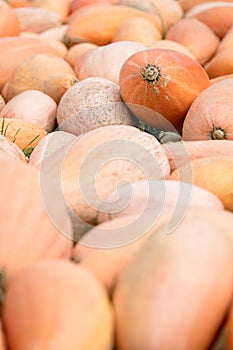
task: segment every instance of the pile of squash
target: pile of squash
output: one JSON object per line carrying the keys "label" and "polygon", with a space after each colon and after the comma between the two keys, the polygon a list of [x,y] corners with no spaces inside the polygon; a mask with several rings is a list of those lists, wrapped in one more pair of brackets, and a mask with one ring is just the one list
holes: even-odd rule
{"label": "pile of squash", "polygon": [[0,0],[0,277],[0,350],[233,350],[233,1],[177,0]]}

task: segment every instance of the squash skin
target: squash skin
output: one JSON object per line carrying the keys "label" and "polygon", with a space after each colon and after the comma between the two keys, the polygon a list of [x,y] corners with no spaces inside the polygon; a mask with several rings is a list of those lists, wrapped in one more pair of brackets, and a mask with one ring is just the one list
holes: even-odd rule
{"label": "squash skin", "polygon": [[19,35],[20,31],[20,24],[18,19],[12,8],[3,0],[1,0],[0,3],[0,37],[8,37],[15,36]]}
{"label": "squash skin", "polygon": [[233,140],[233,128],[232,121],[233,99],[232,93],[233,85],[233,78],[230,78],[217,82],[209,87],[198,96],[192,104],[188,111],[183,124],[182,134],[183,140],[187,141],[208,140]]}
{"label": "squash skin", "polygon": [[37,262],[24,269],[23,274],[18,273],[9,281],[3,308],[3,320],[10,348],[15,350],[32,349],[38,347],[42,349],[48,349],[52,346],[58,350],[67,349],[65,350],[81,349],[89,350],[93,349],[100,350],[111,350],[113,339],[113,323],[112,310],[106,293],[102,286],[94,276],[85,269],[70,262],[62,259],[50,259]]}
{"label": "squash skin", "polygon": [[[72,230],[70,220],[62,204],[58,199],[56,210],[52,216],[46,211],[50,208],[45,206],[42,196],[40,174],[38,170],[31,166],[18,161],[7,159],[0,159],[1,170],[0,174],[1,192],[0,204],[1,208],[0,217],[1,228],[0,237],[0,269],[4,268],[5,272],[9,278],[15,273],[29,265],[34,261],[47,258],[70,258],[72,249]],[[53,183],[48,178],[46,183],[51,185],[51,190],[50,195],[54,195]],[[55,223],[54,215],[58,217]],[[31,211],[29,216],[27,211]],[[67,238],[63,233],[67,233]]]}
{"label": "squash skin", "polygon": [[[210,346],[224,319],[227,310],[231,302],[232,294],[232,245],[221,226],[214,222],[209,221],[205,212],[193,211],[187,213],[182,222],[171,234],[167,235],[165,229],[156,232],[149,238],[130,264],[126,267],[117,284],[113,297],[114,308],[116,315],[116,328],[117,350],[140,349],[150,350],[155,349],[191,349],[206,349]],[[224,282],[220,286],[219,281],[222,267],[225,272],[223,277]],[[209,271],[209,258],[213,263],[210,276]],[[200,247],[198,257],[196,252],[198,246]],[[232,222],[232,215],[227,226]],[[212,296],[215,290],[215,297]]]}
{"label": "squash skin", "polygon": [[158,129],[174,131],[174,128],[180,132],[182,127],[183,121],[190,106],[196,97],[205,89],[210,85],[208,76],[201,65],[195,60],[182,53],[173,50],[163,49],[152,49],[135,53],[124,63],[121,69],[119,82],[122,98],[135,115],[145,123]]}

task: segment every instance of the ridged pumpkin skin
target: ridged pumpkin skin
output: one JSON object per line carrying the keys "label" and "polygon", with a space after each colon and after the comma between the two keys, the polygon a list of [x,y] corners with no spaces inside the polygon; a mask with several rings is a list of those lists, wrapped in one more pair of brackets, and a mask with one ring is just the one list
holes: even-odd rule
{"label": "ridged pumpkin skin", "polygon": [[69,46],[84,41],[91,42],[97,45],[105,45],[111,42],[114,35],[124,21],[128,20],[130,18],[138,16],[149,19],[160,30],[162,30],[160,20],[157,16],[144,12],[132,7],[120,5],[116,6],[112,5],[90,5],[78,10],[70,16],[67,30],[64,37],[65,43]]}
{"label": "ridged pumpkin skin", "polygon": [[18,19],[12,8],[3,0],[1,0],[0,3],[0,37],[13,36],[15,36],[19,35],[20,31],[20,24]]}
{"label": "ridged pumpkin skin", "polygon": [[78,349],[93,350],[112,350],[112,335],[113,331],[112,310],[105,291],[102,286],[94,276],[85,269],[70,262],[61,259],[57,260],[46,260],[32,264],[20,274],[15,274],[14,278],[8,283],[4,302],[3,313],[3,320],[10,348],[16,350],[35,349],[37,348],[44,349],[71,350]]}
{"label": "ridged pumpkin skin", "polygon": [[232,181],[233,175],[233,156],[213,156],[208,158],[196,159],[191,162],[191,166],[187,163],[177,169],[171,173],[169,179],[174,180],[178,180],[192,183],[205,189],[211,192],[217,196],[221,200],[223,204],[225,209],[233,212],[233,185]]}
{"label": "ridged pumpkin skin", "polygon": [[207,25],[220,39],[225,35],[232,25],[233,21],[233,2],[215,1],[205,3],[195,6],[185,13],[185,17],[190,18],[195,18],[201,21]]}
{"label": "ridged pumpkin skin", "polygon": [[193,141],[171,142],[163,145],[169,161],[171,172],[183,165],[188,161],[188,162],[196,159],[212,157],[213,156],[233,156],[233,142],[229,140],[218,140],[218,143],[214,140],[203,140],[199,141]]}
{"label": "ridged pumpkin skin", "polygon": [[[119,83],[122,98],[137,117],[147,124],[158,128],[174,130],[175,127],[180,133],[184,118],[190,106],[195,98],[205,89],[209,86],[209,79],[206,73],[200,64],[186,55],[177,51],[165,49],[150,49],[152,50],[141,51],[134,54],[124,63],[121,69]],[[140,106],[149,108],[140,108]]]}
{"label": "ridged pumpkin skin", "polygon": [[223,139],[233,140],[233,128],[232,121],[233,99],[232,93],[233,85],[233,78],[223,80],[212,85],[200,94],[195,100],[191,106],[185,118],[182,132],[183,140],[189,141],[202,140],[225,140]]}
{"label": "ridged pumpkin skin", "polygon": [[10,37],[0,38],[0,89],[2,89],[3,85],[9,80],[18,64],[23,60],[34,54],[39,53],[43,53],[55,55],[59,56],[58,51],[53,48],[45,42],[41,40],[33,38],[22,37],[16,36],[18,37]]}
{"label": "ridged pumpkin skin", "polygon": [[[156,231],[148,239],[138,253],[120,276],[113,297],[113,302],[116,318],[116,341],[118,350],[126,350],[130,349],[139,350],[150,350],[154,349],[165,350],[169,349],[198,350],[204,350],[210,347],[223,321],[232,298],[233,246],[225,230],[221,225],[211,221],[206,215],[209,211],[192,210],[187,213],[182,221],[171,234],[167,234],[165,228]],[[233,219],[232,215],[228,222],[228,231]],[[226,218],[219,213],[218,220]],[[208,261],[212,261],[211,268]]]}
{"label": "ridged pumpkin skin", "polygon": [[213,56],[219,44],[219,39],[209,27],[200,21],[193,18],[184,18],[172,26],[168,31],[166,35],[166,39],[173,40],[183,45],[189,49],[194,55],[199,63],[203,65]]}
{"label": "ridged pumpkin skin", "polygon": [[[57,199],[54,215],[56,215],[56,223],[53,222],[54,219],[47,213],[45,204],[42,197],[40,178],[40,174],[38,170],[31,166],[18,161],[6,159],[0,159],[1,170],[0,175],[1,191],[0,204],[1,208],[0,215],[1,230],[0,235],[0,269],[4,268],[6,273],[9,278],[17,271],[21,270],[35,261],[47,258],[69,258],[71,254],[72,244],[72,231],[69,218],[63,204]],[[53,189],[53,184],[48,178],[48,185],[50,185],[50,194],[56,194]],[[70,238],[66,237],[61,230],[67,234]],[[30,215],[27,214],[30,210]]]}

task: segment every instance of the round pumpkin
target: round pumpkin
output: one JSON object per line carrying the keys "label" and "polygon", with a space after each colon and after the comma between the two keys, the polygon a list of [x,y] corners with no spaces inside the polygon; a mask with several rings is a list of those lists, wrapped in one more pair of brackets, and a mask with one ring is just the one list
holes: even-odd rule
{"label": "round pumpkin", "polygon": [[212,157],[193,160],[191,163],[191,165],[186,163],[172,172],[169,178],[172,180],[178,180],[192,183],[205,189],[211,192],[217,196],[222,202],[226,210],[233,211],[233,184],[232,180],[233,174],[233,156],[212,156]]}
{"label": "round pumpkin", "polygon": [[208,61],[209,61],[216,51],[220,40],[208,26],[202,22],[194,18],[183,18],[172,26],[168,31],[166,35],[166,39],[175,41],[183,45],[189,49],[194,55],[199,63],[203,65]]}
{"label": "round pumpkin", "polygon": [[58,350],[64,350],[83,349],[90,350],[94,349],[99,350],[111,350],[113,343],[113,316],[111,306],[106,293],[99,281],[87,270],[68,261],[60,259],[51,259],[38,262],[32,264],[21,273],[17,273],[8,283],[3,306],[3,321],[8,341],[10,348],[15,350],[32,349],[37,347],[45,349],[52,346]]}
{"label": "round pumpkin", "polygon": [[188,111],[183,124],[182,136],[184,140],[190,141],[199,140],[225,140],[223,139],[233,140],[233,127],[232,122],[233,98],[232,94],[233,84],[233,78],[220,81],[210,86],[197,97]]}
{"label": "round pumpkin", "polygon": [[209,86],[209,79],[206,73],[200,64],[195,60],[182,53],[173,50],[163,49],[154,49],[136,52],[128,58],[121,68],[119,81],[121,96],[128,106],[137,117],[148,125],[161,129],[174,131],[174,127],[180,132],[186,114],[190,106],[196,97],[205,89]]}
{"label": "round pumpkin", "polygon": [[225,215],[218,214],[211,212],[216,218],[215,222],[207,217],[208,211],[193,209],[184,216],[182,222],[168,235],[165,226],[153,232],[121,274],[114,291],[113,299],[116,321],[116,347],[120,350],[130,349],[139,350],[185,348],[191,350],[210,348],[221,326],[232,298],[232,282],[233,266],[232,261],[233,247],[232,242],[226,233],[231,231],[233,216],[229,218],[227,228],[223,228],[219,221],[226,219]]}

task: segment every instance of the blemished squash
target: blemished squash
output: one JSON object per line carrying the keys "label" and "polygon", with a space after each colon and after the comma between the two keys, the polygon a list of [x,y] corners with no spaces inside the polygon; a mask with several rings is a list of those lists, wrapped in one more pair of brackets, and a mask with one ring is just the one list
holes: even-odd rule
{"label": "blemished squash", "polygon": [[20,93],[27,90],[38,90],[52,97],[56,103],[59,103],[62,96],[66,91],[78,81],[71,66],[63,59],[54,55],[42,54],[35,54],[23,60],[16,68],[11,78],[4,86],[2,90],[2,94],[6,101],[8,101],[15,96]]}
{"label": "blemished squash", "polygon": [[191,141],[171,142],[163,145],[170,164],[171,171],[173,171],[177,168],[183,165],[187,162],[197,159],[206,158],[214,156],[233,156],[233,142],[229,140],[218,140],[218,142],[210,139],[210,140]]}
{"label": "blemished squash", "polygon": [[[8,121],[10,118],[14,118],[24,120],[35,124],[39,126],[47,132],[50,132],[54,130],[56,123],[57,104],[51,97],[44,93],[38,90],[28,90],[18,94],[10,100],[7,103],[0,113],[0,118],[6,117]],[[36,99],[37,103],[34,103]]]}
{"label": "blemished squash", "polygon": [[194,55],[199,63],[203,65],[210,60],[215,53],[218,47],[220,41],[216,34],[204,23],[194,18],[183,18],[172,26],[168,31],[166,35],[166,39],[175,41],[183,45],[189,49]]}
{"label": "blemished squash", "polygon": [[208,75],[200,64],[195,60],[180,52],[167,49],[152,49],[138,52],[130,56],[123,65],[120,72],[119,84],[122,98],[135,115],[142,121],[151,126],[161,129],[173,131],[175,127],[180,132],[182,127],[183,121],[188,110],[195,98],[205,89],[210,85]]}
{"label": "blemished squash", "polygon": [[89,5],[91,6],[86,6],[78,10],[69,17],[68,26],[64,39],[67,46],[71,46],[76,43],[83,42],[91,42],[98,45],[105,45],[110,43],[115,33],[122,24],[122,23],[130,18],[138,16],[149,19],[161,32],[162,30],[161,22],[159,17],[131,7],[122,5]]}
{"label": "blemished squash", "polygon": [[232,120],[233,98],[232,93],[233,85],[233,78],[225,79],[214,84],[198,95],[188,111],[184,121],[182,133],[183,139],[187,141],[204,140],[233,140],[233,129]]}
{"label": "blemished squash", "polygon": [[38,53],[42,54],[44,53],[59,56],[58,51],[49,45],[45,42],[39,39],[26,37],[15,36],[13,37],[8,37],[0,38],[0,89],[2,89],[3,85],[9,80],[17,66],[21,61],[29,57],[34,54]]}
{"label": "blemished squash", "polygon": [[193,7],[185,13],[185,18],[195,18],[201,21],[207,25],[220,39],[225,35],[232,25],[233,21],[233,5],[232,1],[228,2],[228,1],[213,1],[201,4],[200,4]]}
{"label": "blemished squash", "polygon": [[27,159],[25,155],[21,149],[14,143],[10,141],[5,137],[2,135],[0,135],[0,158],[4,158],[18,160],[22,161],[26,163],[27,161]]}
{"label": "blemished squash", "polygon": [[35,147],[38,143],[46,134],[45,130],[39,126],[31,122],[22,119],[12,118],[6,118],[2,117],[4,118],[0,118],[0,126],[1,134],[5,137],[10,141],[16,144],[21,150],[25,150],[29,147]]}
{"label": "blemished squash", "polygon": [[14,11],[4,0],[0,0],[0,37],[15,36],[19,35],[20,31],[20,24],[18,19]]}
{"label": "blemished squash", "polygon": [[119,86],[111,81],[100,77],[91,77],[80,81],[69,89],[62,97],[57,108],[57,121],[59,129],[73,134],[78,136],[98,127],[106,125],[122,124],[131,125],[135,125],[135,121],[127,108],[121,99]]}
{"label": "blemished squash", "polygon": [[98,280],[86,269],[63,259],[51,259],[33,263],[22,271],[24,273],[18,273],[8,282],[3,305],[3,321],[9,345],[11,349],[20,350],[41,348],[46,349],[53,347],[58,350],[72,350],[76,349],[97,350],[111,350],[113,345],[113,312],[106,292]]}
{"label": "blemished squash", "polygon": [[222,202],[226,210],[233,211],[233,184],[232,180],[233,176],[233,156],[214,156],[200,159],[196,159],[189,163],[186,163],[175,170],[170,175],[169,179],[174,180],[178,180],[186,182],[192,183],[205,189],[211,192],[217,196]]}
{"label": "blemished squash", "polygon": [[124,63],[132,54],[145,50],[147,47],[142,43],[134,41],[118,41],[105,45],[95,48],[94,50],[88,51],[86,55],[82,61],[81,67],[78,61],[78,65],[74,68],[76,76],[81,80],[90,77],[101,77],[110,80],[115,83],[119,85],[119,79],[120,71]]}
{"label": "blemished squash", "polygon": [[[42,188],[42,179],[39,170],[29,165],[19,161],[8,159],[0,159],[1,172],[0,173],[1,192],[0,203],[1,208],[0,215],[1,230],[0,233],[0,270],[4,269],[9,278],[17,271],[21,270],[36,260],[48,258],[70,258],[73,244],[72,237],[72,229],[70,221],[64,205],[57,196],[53,182],[47,179],[48,192],[52,197],[56,196],[56,207],[53,206],[53,214],[49,206],[45,204]],[[30,210],[30,215],[27,214]]]}
{"label": "blemished squash", "polygon": [[64,197],[71,212],[74,230],[76,239],[80,238],[82,234],[91,228],[97,223],[97,211],[100,204],[108,195],[116,189],[117,184],[126,181],[132,183],[145,178],[158,179],[168,178],[170,171],[167,158],[165,155],[164,150],[157,139],[148,133],[141,131],[134,126],[124,125],[109,125],[99,127],[88,132],[77,138],[64,154],[59,151],[47,158],[46,162],[41,162],[41,171],[46,172],[48,175],[57,168],[60,176]]}
{"label": "blemished squash", "polygon": [[[121,274],[114,291],[113,302],[116,319],[116,345],[118,350],[132,349],[136,350],[167,349],[175,349],[204,350],[211,346],[221,326],[232,299],[232,280],[233,266],[232,262],[233,246],[227,232],[232,232],[231,228],[233,217],[221,212],[217,215],[214,211],[193,209],[187,212],[180,224],[168,235],[165,227],[154,232],[148,239]],[[224,228],[221,223],[224,218],[227,224]]]}

